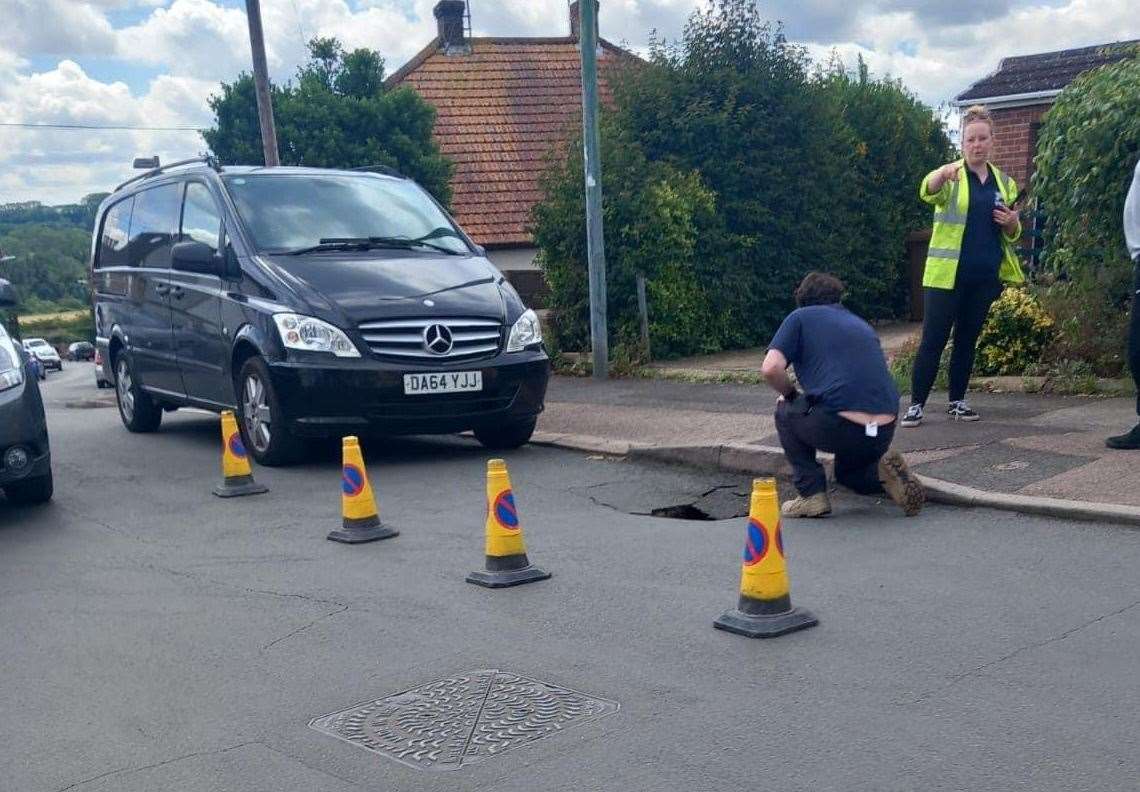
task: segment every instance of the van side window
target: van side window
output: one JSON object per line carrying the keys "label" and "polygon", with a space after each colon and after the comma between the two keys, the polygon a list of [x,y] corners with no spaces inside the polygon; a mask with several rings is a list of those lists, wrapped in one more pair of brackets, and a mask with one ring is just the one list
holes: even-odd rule
{"label": "van side window", "polygon": [[105,215],[95,264],[95,268],[129,265],[127,249],[134,197],[130,197],[112,206]]}
{"label": "van side window", "polygon": [[131,264],[139,267],[170,268],[170,251],[177,231],[181,200],[181,184],[175,183],[155,187],[136,194],[130,229],[129,247]]}
{"label": "van side window", "polygon": [[180,241],[195,241],[207,244],[216,252],[218,252],[221,223],[221,218],[215,202],[208,188],[200,182],[189,182],[186,191],[182,216]]}

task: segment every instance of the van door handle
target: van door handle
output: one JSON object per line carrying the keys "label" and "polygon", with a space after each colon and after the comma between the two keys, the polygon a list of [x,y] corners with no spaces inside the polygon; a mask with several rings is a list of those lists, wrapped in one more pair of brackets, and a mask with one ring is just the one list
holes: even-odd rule
{"label": "van door handle", "polygon": [[160,283],[155,283],[155,291],[159,294],[165,296],[169,293],[171,288],[168,284]]}

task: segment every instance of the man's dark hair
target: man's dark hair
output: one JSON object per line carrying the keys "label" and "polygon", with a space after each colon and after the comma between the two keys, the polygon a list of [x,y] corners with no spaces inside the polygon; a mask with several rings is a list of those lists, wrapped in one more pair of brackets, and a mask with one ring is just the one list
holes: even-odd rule
{"label": "man's dark hair", "polygon": [[823,305],[839,303],[845,290],[845,285],[841,280],[832,275],[813,271],[805,276],[795,292],[796,303],[800,307],[815,305]]}

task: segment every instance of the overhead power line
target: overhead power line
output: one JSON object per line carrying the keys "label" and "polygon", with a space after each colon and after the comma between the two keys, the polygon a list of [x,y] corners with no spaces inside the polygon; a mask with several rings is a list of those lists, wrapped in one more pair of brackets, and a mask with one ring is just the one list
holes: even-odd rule
{"label": "overhead power line", "polygon": [[134,131],[185,131],[198,132],[202,128],[191,126],[176,126],[162,127],[115,125],[73,124],[39,123],[7,122],[0,122],[0,127],[13,127],[31,129],[95,130]]}

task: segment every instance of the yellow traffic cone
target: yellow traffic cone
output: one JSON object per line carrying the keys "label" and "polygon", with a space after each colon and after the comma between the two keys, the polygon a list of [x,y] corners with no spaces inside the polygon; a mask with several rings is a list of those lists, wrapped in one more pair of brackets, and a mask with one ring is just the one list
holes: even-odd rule
{"label": "yellow traffic cone", "polygon": [[508,587],[550,578],[551,574],[531,565],[526,553],[521,523],[515,504],[507,467],[503,459],[491,459],[487,465],[486,496],[487,511],[485,523],[485,570],[475,571],[467,576],[466,582],[491,588]]}
{"label": "yellow traffic cone", "polygon": [[727,612],[713,622],[716,628],[754,638],[774,637],[817,625],[819,620],[808,611],[792,607],[786,570],[780,522],[780,506],[775,481],[771,479],[754,479],[752,488],[746,545],[744,551],[738,608]]}
{"label": "yellow traffic cone", "polygon": [[330,532],[326,539],[347,543],[363,543],[397,536],[399,532],[380,523],[375,498],[367,474],[358,438],[354,436],[343,437],[342,447],[342,529]]}
{"label": "yellow traffic cone", "polygon": [[220,497],[232,497],[258,494],[268,492],[268,488],[255,482],[252,474],[247,451],[243,443],[233,412],[226,410],[221,413],[221,428],[223,443],[222,468],[224,482],[214,487],[213,493]]}

